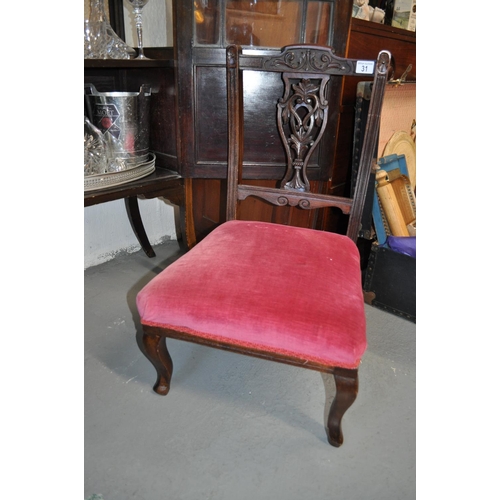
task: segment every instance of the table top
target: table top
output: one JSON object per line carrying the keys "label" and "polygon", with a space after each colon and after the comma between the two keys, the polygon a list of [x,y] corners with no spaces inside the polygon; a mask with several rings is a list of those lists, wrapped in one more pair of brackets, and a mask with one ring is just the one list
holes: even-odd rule
{"label": "table top", "polygon": [[168,187],[182,187],[182,178],[177,172],[160,167],[156,167],[155,171],[149,175],[140,179],[135,180],[116,186],[108,187],[98,190],[84,192],[84,206],[89,206],[124,198],[131,196],[146,195],[159,192]]}

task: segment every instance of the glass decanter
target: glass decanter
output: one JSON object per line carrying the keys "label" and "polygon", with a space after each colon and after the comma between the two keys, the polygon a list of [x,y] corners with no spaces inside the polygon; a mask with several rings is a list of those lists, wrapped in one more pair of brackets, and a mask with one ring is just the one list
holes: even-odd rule
{"label": "glass decanter", "polygon": [[129,59],[135,56],[135,50],[127,45],[113,30],[107,19],[104,4],[104,0],[91,0],[89,20],[85,20],[84,39],[84,58],[93,59]]}
{"label": "glass decanter", "polygon": [[101,131],[91,123],[89,119],[84,115],[84,176],[99,174],[105,174],[108,170],[108,147]]}

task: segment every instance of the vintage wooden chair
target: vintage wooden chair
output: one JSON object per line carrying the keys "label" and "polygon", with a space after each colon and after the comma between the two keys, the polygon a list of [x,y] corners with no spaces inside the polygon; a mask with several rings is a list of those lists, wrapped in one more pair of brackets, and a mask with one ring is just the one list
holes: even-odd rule
{"label": "vintage wooden chair", "polygon": [[[137,295],[137,304],[143,328],[142,348],[156,369],[158,378],[153,390],[164,396],[169,390],[173,366],[164,338],[170,337],[333,374],[336,385],[336,394],[330,409],[326,427],[328,440],[335,447],[343,443],[341,418],[357,397],[358,383],[357,369],[366,347],[366,328],[359,253],[356,244],[368,181],[373,159],[390,55],[387,51],[380,52],[377,61],[359,61],[336,57],[330,48],[311,45],[295,45],[284,48],[280,55],[246,55],[236,46],[227,47],[228,128],[229,134],[227,204],[227,219],[196,246],[150,281]],[[373,77],[371,102],[353,199],[311,193],[306,172],[308,161],[321,138],[330,112],[325,94],[329,79],[348,77]],[[243,70],[281,72],[285,86],[284,95],[277,102],[277,124],[288,159],[286,174],[278,188],[270,188],[242,185],[243,143]],[[347,235],[306,228],[237,219],[239,201],[249,196],[257,196],[277,206],[290,205],[309,209],[337,207],[350,216]]]}

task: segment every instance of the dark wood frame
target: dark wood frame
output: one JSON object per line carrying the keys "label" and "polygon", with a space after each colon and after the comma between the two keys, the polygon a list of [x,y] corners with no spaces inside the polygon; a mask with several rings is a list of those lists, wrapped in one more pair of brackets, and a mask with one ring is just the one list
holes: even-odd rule
{"label": "dark wood frame", "polygon": [[108,0],[109,14],[109,18],[110,24],[113,29],[118,36],[124,41],[125,41],[124,15],[123,10],[123,0]]}

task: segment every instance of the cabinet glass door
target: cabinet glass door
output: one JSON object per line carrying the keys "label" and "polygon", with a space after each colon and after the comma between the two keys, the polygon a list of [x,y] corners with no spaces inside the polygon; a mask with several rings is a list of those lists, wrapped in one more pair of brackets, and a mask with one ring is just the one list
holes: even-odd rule
{"label": "cabinet glass door", "polygon": [[195,0],[194,5],[195,39],[195,45],[209,45],[223,47],[231,43],[247,47],[278,48],[295,43],[314,43],[326,45],[331,45],[332,37],[332,24],[335,2],[331,0],[321,1],[299,0]]}

